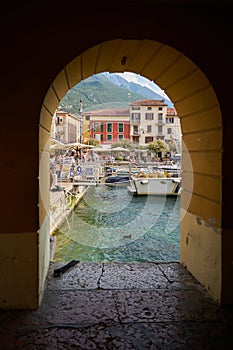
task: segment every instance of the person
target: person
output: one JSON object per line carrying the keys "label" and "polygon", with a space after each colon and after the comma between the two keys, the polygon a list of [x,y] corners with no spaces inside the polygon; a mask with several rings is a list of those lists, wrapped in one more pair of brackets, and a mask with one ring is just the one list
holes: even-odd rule
{"label": "person", "polygon": [[53,174],[51,170],[50,171],[50,190],[52,188],[53,182]]}
{"label": "person", "polygon": [[60,155],[59,155],[56,160],[55,163],[57,177],[59,178],[61,177],[62,163],[62,159]]}
{"label": "person", "polygon": [[50,170],[52,173],[53,174],[54,174],[55,166],[54,157],[51,153],[50,155]]}

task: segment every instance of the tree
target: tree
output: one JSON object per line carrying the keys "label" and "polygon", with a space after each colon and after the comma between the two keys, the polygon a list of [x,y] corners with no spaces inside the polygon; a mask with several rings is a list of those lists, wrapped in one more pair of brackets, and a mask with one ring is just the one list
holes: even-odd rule
{"label": "tree", "polygon": [[165,143],[159,139],[158,139],[154,141],[149,143],[147,147],[149,151],[154,152],[158,157],[158,153],[160,153],[164,151],[168,151],[168,147],[166,143]]}
{"label": "tree", "polygon": [[84,143],[84,144],[88,145],[97,146],[99,145],[99,141],[95,140],[97,139],[91,138],[89,140],[85,140]]}
{"label": "tree", "polygon": [[168,142],[168,147],[170,152],[175,153],[177,152],[177,148],[175,142],[171,140],[169,141]]}
{"label": "tree", "polygon": [[132,150],[136,147],[135,146],[132,142],[131,140],[127,139],[123,139],[116,142],[114,142],[111,144],[111,148],[121,147],[124,148],[131,150]]}

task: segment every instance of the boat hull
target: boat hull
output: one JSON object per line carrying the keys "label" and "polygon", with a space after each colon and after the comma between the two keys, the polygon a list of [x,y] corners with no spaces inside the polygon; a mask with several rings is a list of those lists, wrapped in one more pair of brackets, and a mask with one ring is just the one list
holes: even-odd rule
{"label": "boat hull", "polygon": [[181,194],[181,178],[177,177],[178,178],[140,178],[132,177],[130,181],[130,185],[128,188],[129,191],[137,195],[147,195],[168,196],[177,196]]}
{"label": "boat hull", "polygon": [[112,175],[110,176],[105,180],[105,184],[109,186],[116,185],[128,186],[130,184],[130,180],[129,176],[114,176]]}

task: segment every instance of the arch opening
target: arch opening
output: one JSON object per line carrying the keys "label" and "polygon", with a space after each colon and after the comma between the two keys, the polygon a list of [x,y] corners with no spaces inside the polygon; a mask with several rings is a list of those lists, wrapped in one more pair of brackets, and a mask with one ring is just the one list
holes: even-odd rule
{"label": "arch opening", "polygon": [[[180,196],[176,196],[164,198],[151,196],[146,200],[145,196],[135,197],[128,189],[130,183],[106,186],[103,177],[99,185],[89,190],[87,194],[80,193],[83,189],[70,184],[74,197],[83,199],[80,205],[71,212],[69,217],[64,220],[64,203],[71,201],[61,190],[61,186],[66,189],[69,184],[69,180],[80,183],[82,177],[78,168],[82,169],[83,177],[86,183],[86,167],[101,169],[102,176],[106,166],[116,170],[119,176],[126,176],[129,169],[135,174],[142,167],[143,177],[148,170],[153,177],[157,172],[157,167],[173,167],[176,176],[180,175],[180,161],[173,160],[173,155],[181,152],[181,136],[179,120],[172,102],[158,86],[138,74],[126,72],[122,74],[104,72],[90,77],[75,86],[64,97],[59,104],[53,120],[51,139],[52,143],[51,150],[55,164],[53,172],[56,179],[51,190],[50,220],[53,230],[52,242],[56,241],[56,248],[53,247],[53,257],[55,262],[61,261],[66,262],[77,258],[81,261],[162,262],[179,261],[179,226]],[[161,155],[149,150],[147,145],[158,140],[165,147]],[[67,134],[67,122],[73,118],[73,129]],[[60,207],[54,198],[59,196],[60,191]],[[133,105],[135,101],[143,104],[139,107]],[[62,224],[55,226],[56,217]],[[56,172],[63,160],[62,170]],[[124,85],[125,89],[119,88],[120,83]],[[79,149],[79,140],[84,148]],[[120,147],[120,151],[114,151],[115,147]],[[67,148],[71,141],[72,148]],[[173,183],[172,187],[176,187],[177,182]],[[129,84],[134,86],[128,90]],[[161,156],[165,158],[161,164]],[[133,120],[139,115],[139,120]],[[59,140],[55,145],[53,140]],[[66,167],[69,160],[70,166]],[[82,143],[86,143],[86,149]],[[96,135],[101,137],[97,140]],[[80,138],[81,129],[83,133]]]}
{"label": "arch opening", "polygon": [[[126,71],[138,73],[159,85],[173,101],[181,121],[183,140],[187,148],[182,154],[182,184],[180,236],[180,262],[204,285],[215,300],[221,301],[221,269],[222,265],[221,246],[221,217],[222,153],[222,127],[220,107],[214,91],[210,83],[202,71],[187,57],[173,48],[158,42],[147,40],[119,40],[110,41],[97,45],[86,51],[69,63],[58,75],[53,82],[45,97],[41,112],[39,130],[40,142],[39,147],[40,171],[39,176],[40,182],[39,205],[40,230],[39,235],[40,297],[42,294],[49,263],[49,248],[48,244],[49,224],[49,175],[43,169],[49,169],[49,138],[52,118],[59,102],[66,93],[77,83],[94,74],[105,72],[122,72]],[[193,177],[193,188],[189,186]]]}

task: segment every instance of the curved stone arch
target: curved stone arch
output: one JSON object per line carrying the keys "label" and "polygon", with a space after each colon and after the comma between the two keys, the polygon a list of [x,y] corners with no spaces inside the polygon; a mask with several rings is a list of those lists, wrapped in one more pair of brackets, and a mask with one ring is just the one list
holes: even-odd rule
{"label": "curved stone arch", "polygon": [[[105,72],[119,72],[130,71],[141,75],[153,81],[163,89],[173,102],[180,118],[184,144],[182,160],[182,167],[183,171],[182,182],[181,210],[182,214],[181,230],[181,261],[200,282],[205,285],[214,299],[219,300],[221,293],[221,256],[222,184],[222,121],[220,107],[213,88],[205,75],[198,66],[182,53],[171,47],[162,43],[149,40],[129,40],[115,39],[94,46],[72,60],[58,75],[52,83],[45,97],[40,116],[40,159],[41,169],[49,166],[49,140],[52,117],[59,103],[65,94],[76,84],[94,74]],[[46,228],[40,232],[44,238],[48,232],[48,228],[45,223],[49,206],[49,176],[41,170],[39,176],[40,180],[40,224]],[[41,273],[43,281],[45,275]]]}

